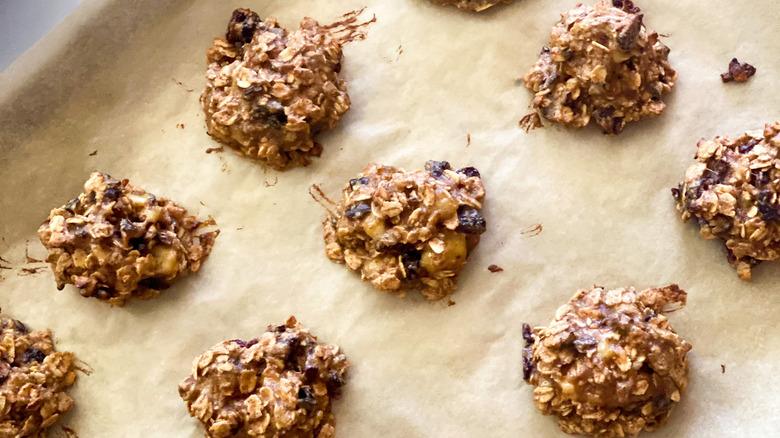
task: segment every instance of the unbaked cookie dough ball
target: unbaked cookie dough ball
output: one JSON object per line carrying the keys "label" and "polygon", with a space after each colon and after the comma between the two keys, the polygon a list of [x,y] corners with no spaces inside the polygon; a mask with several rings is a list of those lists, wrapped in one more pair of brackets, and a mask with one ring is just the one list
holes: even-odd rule
{"label": "unbaked cookie dough ball", "polygon": [[433,2],[442,5],[449,5],[458,7],[459,9],[467,11],[480,12],[485,10],[500,3],[510,3],[514,0],[430,0]]}
{"label": "unbaked cookie dough ball", "polygon": [[232,148],[240,155],[259,160],[278,171],[310,164],[311,158],[320,156],[323,147],[313,139],[319,133],[333,129],[351,106],[346,84],[339,76],[342,64],[342,44],[365,37],[359,29],[368,23],[357,24],[358,11],[345,15],[344,20],[325,26],[310,18],[304,18],[297,31],[281,28],[273,17],[263,21],[256,13],[246,9],[236,9],[232,15],[225,38],[217,38],[207,53],[208,69],[206,74],[207,86],[200,99],[206,116],[207,131],[215,140]]}
{"label": "unbaked cookie dough ball", "polygon": [[0,315],[0,437],[45,437],[48,429],[58,422],[60,417],[72,409],[74,402],[65,392],[74,384],[76,377],[75,358],[72,352],[56,352],[50,330],[42,330],[30,332],[22,322]]}
{"label": "unbaked cookie dough ball", "polygon": [[239,437],[278,438],[333,438],[335,434],[335,418],[332,412],[332,399],[339,398],[350,365],[338,346],[318,343],[316,337],[291,316],[284,325],[270,327],[261,337],[246,342],[239,340],[226,341],[216,345],[194,360],[191,375],[179,384],[179,393],[186,403],[191,416],[200,420],[206,428],[207,436],[213,438]]}
{"label": "unbaked cookie dough ball", "polygon": [[594,6],[580,5],[564,14],[559,22],[552,29],[549,46],[543,49],[537,62],[524,76],[525,86],[535,93],[533,106],[545,118],[573,128],[585,127],[592,120],[599,124],[607,134],[619,134],[627,123],[662,113],[665,107],[661,96],[671,91],[677,78],[677,73],[668,63],[669,49],[660,42],[658,33],[647,30],[643,23],[644,15],[628,0],[601,1]]}
{"label": "unbaked cookie dough ball", "polygon": [[578,291],[570,301],[558,309],[554,320],[548,326],[532,329],[524,323],[523,334],[527,344],[523,351],[523,377],[534,389],[533,396],[535,405],[544,415],[557,415],[559,427],[565,432],[603,438],[633,436],[644,430],[651,431],[665,424],[674,406],[679,402],[688,382],[689,368],[687,354],[692,347],[674,331],[663,313],[685,305],[687,294],[675,285],[638,292],[631,288],[622,288],[608,291],[600,287]]}
{"label": "unbaked cookie dough ball", "polygon": [[774,260],[780,258],[780,201],[777,196],[780,189],[780,122],[766,125],[763,131],[749,131],[737,138],[721,137],[699,141],[694,163],[686,171],[685,180],[672,190],[678,209],[681,213],[683,221],[694,219],[700,227],[700,236],[705,239],[720,239],[725,245],[728,260],[742,280],[751,280],[751,267],[764,260]]}
{"label": "unbaked cookie dough ball", "polygon": [[127,180],[115,180],[105,173],[93,172],[84,186],[84,192],[63,206],[53,209],[38,231],[41,242],[49,252],[46,259],[52,267],[58,289],[63,289],[66,284],[74,284],[84,297],[93,297],[116,306],[123,306],[130,298],[153,299],[184,275],[198,271],[211,250],[219,231],[211,228],[217,224],[211,219],[200,221],[174,202],[158,197],[130,184]]}
{"label": "unbaked cookie dough ball", "polygon": [[419,289],[425,298],[432,300],[443,299],[455,291],[459,275],[469,254],[477,244],[480,236],[487,228],[481,212],[485,191],[480,174],[474,167],[465,167],[455,171],[447,161],[428,161],[423,170],[409,172],[395,167],[370,164],[344,188],[342,199],[323,223],[327,257],[336,262],[345,263],[350,270],[360,272],[363,279],[371,282],[377,289],[402,296],[409,290]]}

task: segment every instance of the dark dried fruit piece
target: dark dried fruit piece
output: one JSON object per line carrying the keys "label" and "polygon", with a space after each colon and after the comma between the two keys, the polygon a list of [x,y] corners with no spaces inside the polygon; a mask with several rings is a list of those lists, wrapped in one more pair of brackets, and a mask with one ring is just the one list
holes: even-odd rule
{"label": "dark dried fruit piece", "polygon": [[407,280],[408,279],[413,279],[417,277],[420,269],[420,262],[422,255],[420,251],[410,251],[402,254],[402,261]]}
{"label": "dark dried fruit piece", "polygon": [[340,397],[341,393],[341,388],[345,385],[345,381],[339,374],[334,371],[330,371],[328,375],[328,380],[326,384],[329,396],[336,398]]}
{"label": "dark dried fruit piece", "polygon": [[468,177],[475,177],[480,178],[481,176],[479,172],[476,168],[472,167],[465,167],[458,170],[456,172],[464,175]]}
{"label": "dark dried fruit piece", "polygon": [[628,53],[637,43],[637,37],[642,26],[643,15],[634,15],[631,19],[631,23],[618,33],[617,40],[619,47]]}
{"label": "dark dried fruit piece", "polygon": [[612,0],[613,6],[626,12],[635,14],[640,12],[640,8],[636,7],[631,0]]}
{"label": "dark dried fruit piece", "polygon": [[236,9],[233,13],[228,25],[226,36],[226,40],[232,43],[247,43],[251,42],[258,25],[261,21],[260,17],[255,13],[247,9]]}
{"label": "dark dried fruit piece", "polygon": [[733,58],[729,64],[727,72],[721,74],[721,78],[724,83],[727,83],[732,81],[741,82],[747,82],[756,72],[756,68],[748,63],[740,63],[737,58]]}
{"label": "dark dried fruit piece", "polygon": [[469,234],[483,234],[486,230],[486,221],[478,210],[472,207],[466,206],[462,206],[458,208],[458,216],[459,224],[455,231],[457,231]]}
{"label": "dark dried fruit piece", "polygon": [[435,177],[439,177],[443,175],[444,170],[450,170],[451,168],[450,164],[446,161],[438,161],[430,160],[425,163],[425,170],[431,172]]}
{"label": "dark dried fruit piece", "polygon": [[752,139],[747,142],[740,145],[738,149],[740,153],[747,153],[751,151],[756,145],[760,143],[760,140],[756,139]]}
{"label": "dark dried fruit piece", "polygon": [[317,402],[310,388],[305,386],[304,386],[299,389],[298,394],[298,405],[303,408],[307,411],[313,411],[317,406]]}
{"label": "dark dried fruit piece", "polygon": [[523,323],[522,326],[522,336],[526,343],[527,344],[533,344],[534,340],[533,334],[529,324],[527,323]]}
{"label": "dark dried fruit piece", "polygon": [[358,187],[368,185],[370,182],[369,178],[365,177],[359,177],[361,178],[356,178],[350,179],[349,183],[350,187],[352,190],[356,190]]}
{"label": "dark dried fruit piece", "polygon": [[23,353],[22,358],[22,362],[25,364],[29,364],[33,362],[43,363],[46,356],[44,352],[34,347],[30,347]]}
{"label": "dark dried fruit piece", "polygon": [[766,222],[774,222],[780,220],[780,213],[778,213],[777,205],[772,203],[773,193],[769,190],[762,190],[758,195],[756,204],[761,215]]}
{"label": "dark dried fruit piece", "polygon": [[353,220],[355,219],[359,219],[371,212],[371,206],[368,202],[363,202],[354,205],[349,208],[345,211],[345,216],[349,219]]}

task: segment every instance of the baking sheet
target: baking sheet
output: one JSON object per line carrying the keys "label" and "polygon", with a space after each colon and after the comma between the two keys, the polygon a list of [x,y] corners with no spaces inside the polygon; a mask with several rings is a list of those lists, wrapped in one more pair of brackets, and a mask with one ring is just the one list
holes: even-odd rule
{"label": "baking sheet", "polygon": [[[739,281],[717,243],[699,240],[695,226],[680,223],[669,192],[691,162],[698,138],[737,134],[780,118],[780,41],[776,37],[779,12],[770,0],[687,2],[663,0],[641,2],[647,26],[664,34],[680,79],[663,116],[631,125],[617,138],[604,137],[595,127],[576,132],[551,126],[525,135],[517,123],[528,111],[531,94],[515,82],[534,61],[558,15],[577,3],[570,0],[524,0],[474,16],[419,0],[136,1],[86,0],[68,19],[0,76],[0,254],[13,269],[0,269],[0,308],[35,329],[52,328],[62,350],[72,350],[95,370],[89,377],[81,376],[72,392],[77,407],[63,422],[83,436],[201,437],[204,433],[177,394],[177,383],[188,375],[192,359],[221,340],[254,337],[293,314],[324,341],[341,345],[354,365],[343,398],[335,405],[339,437],[562,437],[552,418],[541,416],[533,407],[531,389],[521,380],[521,323],[546,324],[576,289],[592,285],[648,287],[676,282],[689,292],[689,307],[670,316],[674,327],[692,344],[690,388],[667,426],[655,436],[772,436],[780,427],[775,389],[780,382],[778,324],[780,262],[757,266],[752,284]],[[353,106],[336,130],[321,137],[325,152],[311,167],[278,173],[227,152],[206,154],[205,149],[218,146],[206,134],[197,98],[205,82],[205,50],[223,30],[234,7],[249,7],[292,28],[307,14],[325,23],[361,6],[378,17],[366,40],[346,46],[344,72]],[[403,300],[375,291],[348,270],[325,259],[320,223],[325,213],[307,191],[315,183],[333,197],[369,161],[419,169],[427,159],[447,159],[455,166],[473,165],[483,173],[487,194],[484,213],[490,226],[463,273],[454,306],[426,302],[416,293]],[[74,197],[92,170],[107,172],[218,220],[222,233],[203,269],[154,300],[115,308],[80,297],[72,286],[57,292],[50,270],[24,257],[44,258],[35,230],[52,208]],[[734,55],[757,66],[759,73],[746,84],[721,84],[719,76]],[[504,267],[503,273],[489,273],[490,263]],[[541,233],[527,232],[541,223]]]}

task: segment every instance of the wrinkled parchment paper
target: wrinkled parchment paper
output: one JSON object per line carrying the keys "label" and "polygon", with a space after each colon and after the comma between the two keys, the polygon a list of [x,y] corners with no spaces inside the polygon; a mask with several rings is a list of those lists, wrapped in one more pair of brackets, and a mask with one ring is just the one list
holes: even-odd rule
{"label": "wrinkled parchment paper", "polygon": [[[192,359],[222,339],[250,339],[293,314],[324,341],[341,345],[353,364],[350,380],[336,409],[339,437],[561,437],[553,419],[535,412],[530,388],[521,379],[521,323],[546,324],[578,288],[679,284],[689,292],[689,307],[669,316],[676,330],[692,343],[690,388],[667,427],[654,436],[695,437],[775,436],[780,425],[778,408],[780,261],[756,267],[752,284],[739,281],[717,243],[699,239],[696,227],[678,220],[669,189],[684,177],[699,138],[737,134],[780,118],[778,13],[770,0],[687,2],[664,0],[640,2],[648,26],[664,34],[680,79],[663,116],[630,126],[617,138],[604,137],[595,127],[575,132],[551,126],[525,135],[517,126],[532,97],[516,80],[531,66],[559,15],[576,4],[571,0],[523,0],[475,16],[419,0],[135,1],[87,0],[63,23],[0,76],[0,254],[13,269],[0,269],[0,308],[35,329],[52,328],[60,349],[75,351],[95,372],[80,377],[72,393],[77,408],[63,421],[84,437],[200,437],[204,433],[177,394],[177,383],[189,373]],[[243,6],[276,18],[289,29],[307,14],[325,23],[362,6],[378,17],[366,40],[346,46],[344,70],[353,107],[336,130],[321,137],[325,153],[312,166],[279,174],[227,151],[207,154],[205,149],[218,146],[206,134],[197,97],[204,86],[205,50],[224,29],[233,8]],[[345,268],[325,259],[320,223],[326,213],[307,193],[317,183],[335,200],[348,180],[371,161],[416,169],[429,159],[447,159],[455,166],[472,165],[482,171],[488,195],[484,210],[489,227],[463,274],[453,305],[426,302],[416,294],[402,300],[376,291]],[[58,292],[47,266],[25,260],[25,247],[34,260],[46,256],[35,231],[50,209],[74,197],[92,170],[105,171],[216,220],[223,231],[203,269],[154,300],[116,308],[80,297],[72,286]],[[719,76],[733,56],[757,66],[759,73],[746,84],[721,84]],[[490,263],[504,267],[503,273],[489,273]]]}

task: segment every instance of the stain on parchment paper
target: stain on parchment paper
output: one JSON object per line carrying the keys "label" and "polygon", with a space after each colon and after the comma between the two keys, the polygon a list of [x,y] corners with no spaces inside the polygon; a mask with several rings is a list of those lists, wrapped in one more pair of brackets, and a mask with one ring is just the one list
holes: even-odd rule
{"label": "stain on parchment paper", "polygon": [[529,237],[533,237],[540,234],[542,232],[543,228],[542,224],[536,224],[528,227],[522,231],[521,230],[521,234],[526,236]]}

